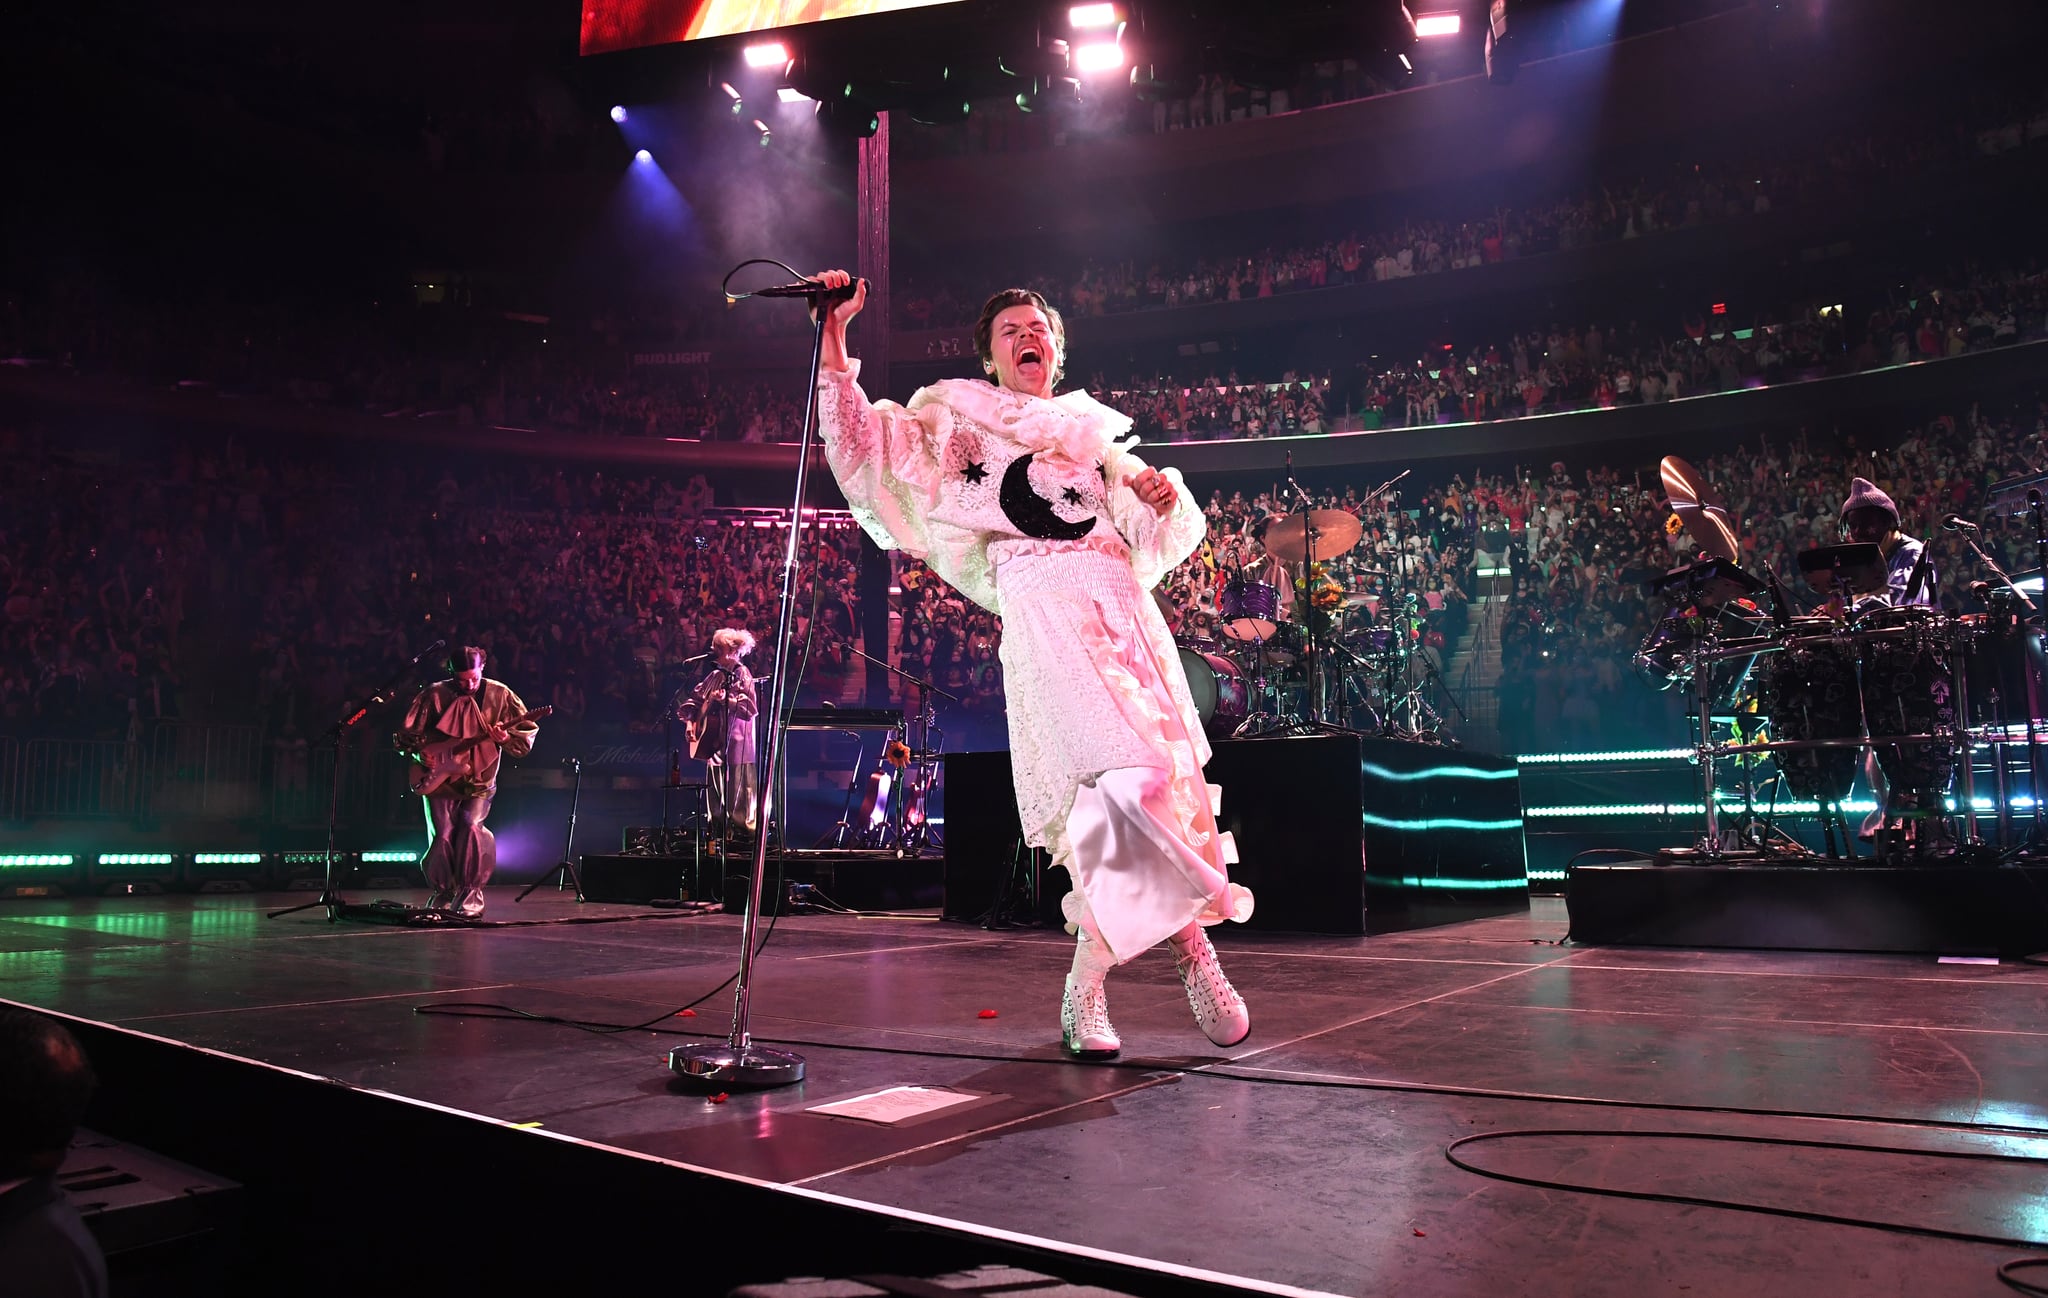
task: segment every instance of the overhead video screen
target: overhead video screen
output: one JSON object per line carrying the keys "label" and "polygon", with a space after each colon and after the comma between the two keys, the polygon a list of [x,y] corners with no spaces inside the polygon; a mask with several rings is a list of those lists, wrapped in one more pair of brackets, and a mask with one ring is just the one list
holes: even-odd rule
{"label": "overhead video screen", "polygon": [[960,0],[583,0],[580,53],[590,55],[674,42],[728,37],[817,22],[954,3]]}

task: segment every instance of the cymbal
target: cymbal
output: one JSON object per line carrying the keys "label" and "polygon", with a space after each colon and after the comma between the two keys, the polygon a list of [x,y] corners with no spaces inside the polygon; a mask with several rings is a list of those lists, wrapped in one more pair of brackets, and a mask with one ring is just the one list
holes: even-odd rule
{"label": "cymbal", "polygon": [[1307,514],[1295,514],[1271,520],[1265,531],[1264,545],[1268,554],[1285,561],[1301,562],[1308,554],[1307,528],[1312,522],[1315,532],[1315,558],[1319,561],[1333,558],[1346,552],[1363,538],[1363,525],[1358,517],[1342,510],[1317,510]]}
{"label": "cymbal", "polygon": [[1711,499],[1703,478],[1694,467],[1678,456],[1667,456],[1660,462],[1660,473],[1671,508],[1703,551],[1731,563],[1738,562],[1740,549],[1733,522],[1722,507]]}

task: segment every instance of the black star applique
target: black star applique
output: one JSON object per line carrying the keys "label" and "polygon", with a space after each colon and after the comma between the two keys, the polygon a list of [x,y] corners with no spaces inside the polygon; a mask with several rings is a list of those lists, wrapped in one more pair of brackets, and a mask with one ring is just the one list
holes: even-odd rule
{"label": "black star applique", "polygon": [[970,461],[961,472],[964,479],[971,484],[979,484],[987,475],[987,471],[982,463]]}
{"label": "black star applique", "polygon": [[1070,486],[1064,489],[1062,493],[1065,502],[1075,506],[1083,503],[1082,495],[1077,488]]}

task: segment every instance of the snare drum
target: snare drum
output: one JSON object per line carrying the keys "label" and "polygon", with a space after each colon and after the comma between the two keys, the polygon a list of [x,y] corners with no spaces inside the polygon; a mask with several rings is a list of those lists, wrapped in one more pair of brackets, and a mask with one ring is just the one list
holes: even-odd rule
{"label": "snare drum", "polygon": [[1179,656],[1196,710],[1205,732],[1213,741],[1229,738],[1249,714],[1249,692],[1245,679],[1235,663],[1218,654],[1206,653],[1183,645],[1179,647]]}
{"label": "snare drum", "polygon": [[1274,585],[1236,577],[1226,582],[1219,593],[1217,602],[1220,619],[1219,634],[1232,639],[1242,641],[1270,639],[1279,620],[1280,590]]}

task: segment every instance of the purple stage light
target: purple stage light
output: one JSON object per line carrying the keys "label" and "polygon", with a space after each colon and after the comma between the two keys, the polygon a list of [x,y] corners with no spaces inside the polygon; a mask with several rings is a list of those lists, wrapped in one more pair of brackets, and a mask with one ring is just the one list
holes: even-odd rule
{"label": "purple stage light", "polygon": [[635,153],[635,159],[638,163],[645,164],[652,162],[652,156],[649,150],[642,148]]}
{"label": "purple stage light", "polygon": [[623,124],[627,119],[627,110],[622,106],[615,106],[610,109],[610,118],[614,123]]}

